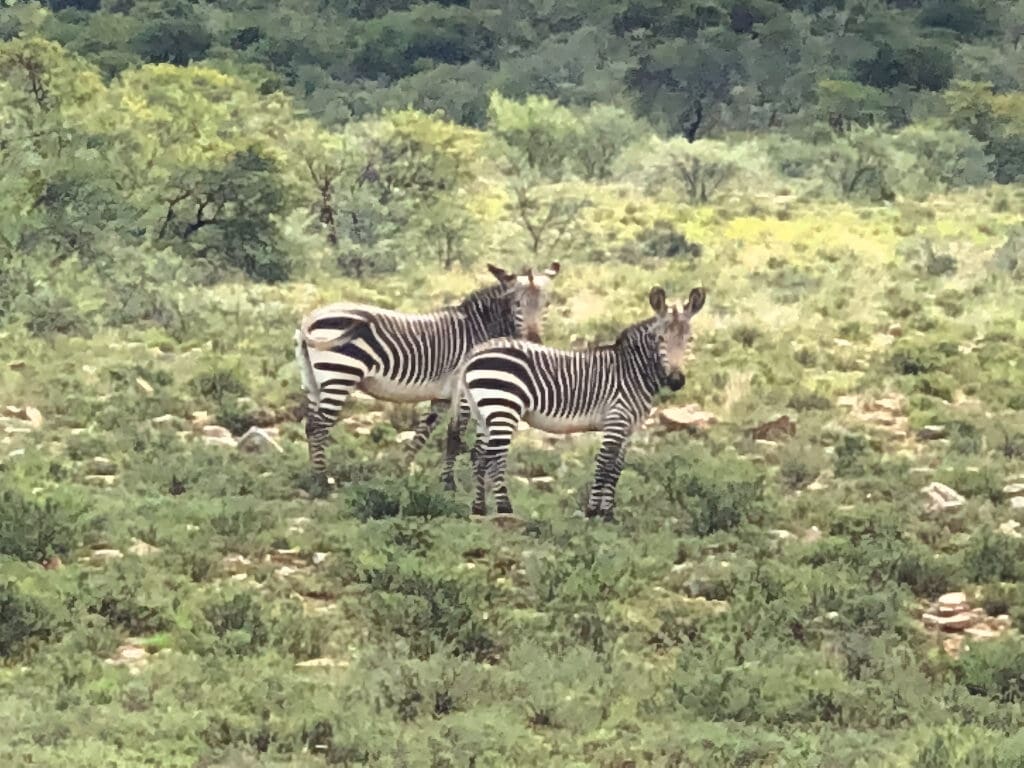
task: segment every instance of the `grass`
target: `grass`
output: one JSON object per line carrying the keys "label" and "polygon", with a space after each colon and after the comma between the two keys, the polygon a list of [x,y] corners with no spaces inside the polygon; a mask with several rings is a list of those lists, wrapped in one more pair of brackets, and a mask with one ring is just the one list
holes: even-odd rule
{"label": "grass", "polygon": [[[484,281],[483,269],[411,268],[364,285],[334,277],[277,286],[227,285],[183,288],[184,332],[132,326],[41,338],[9,325],[0,334],[9,364],[0,367],[0,405],[35,405],[45,418],[38,430],[3,421],[0,486],[8,490],[0,564],[1,646],[9,663],[0,669],[0,759],[6,765],[544,765],[953,766],[971,749],[980,765],[1014,765],[1023,754],[1019,635],[973,642],[956,657],[919,623],[920,604],[950,590],[977,591],[1015,621],[1024,615],[1023,543],[997,528],[1014,515],[1000,491],[1024,466],[1024,423],[1013,404],[1022,287],[985,266],[1015,220],[1010,209],[995,213],[987,189],[906,206],[874,207],[787,201],[787,219],[710,207],[687,214],[683,231],[704,248],[701,257],[594,263],[563,253],[546,336],[553,346],[568,346],[573,335],[604,340],[645,314],[651,284],[683,297],[696,284],[709,288],[684,388],[661,405],[695,403],[717,415],[718,424],[696,437],[648,431],[636,437],[620,486],[620,525],[593,525],[571,517],[589,480],[597,440],[591,435],[554,441],[532,431],[519,434],[512,450],[513,471],[555,476],[553,490],[515,482],[510,490],[525,524],[509,527],[469,521],[468,468],[459,465],[460,492],[451,500],[438,487],[440,436],[417,459],[423,473],[410,477],[391,430],[361,436],[340,424],[328,457],[341,486],[327,499],[311,499],[290,336],[299,315],[320,302],[347,298],[417,311],[451,301]],[[273,414],[283,451],[249,455],[203,442],[190,422],[199,409],[241,430],[257,411]],[[913,271],[899,256],[903,228],[920,217],[932,241],[956,254],[956,272],[936,276]],[[928,513],[920,488],[934,479],[950,484],[967,498],[954,515]],[[345,413],[368,425],[408,421],[408,411],[360,399]],[[796,435],[757,445],[747,431],[784,412],[797,422]],[[114,460],[118,475],[109,487],[85,478],[96,455]],[[907,374],[900,349],[943,372]],[[918,440],[913,430],[926,423],[946,425],[946,439]],[[879,421],[877,401],[895,395],[899,411]],[[946,359],[942,350],[971,342],[974,352]],[[141,556],[129,550],[138,539],[157,549]],[[128,660],[117,654],[124,645],[143,649]],[[54,553],[62,567],[40,567]]]}

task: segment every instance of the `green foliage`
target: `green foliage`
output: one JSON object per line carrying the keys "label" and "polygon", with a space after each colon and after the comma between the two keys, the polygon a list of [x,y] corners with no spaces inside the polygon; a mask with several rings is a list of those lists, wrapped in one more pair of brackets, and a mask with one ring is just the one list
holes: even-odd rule
{"label": "green foliage", "polygon": [[49,492],[38,495],[30,494],[17,485],[5,482],[0,487],[0,555],[5,555],[24,561],[39,563],[54,556],[67,557],[77,545],[82,518],[89,510],[88,502],[73,494],[65,492]]}
{"label": "green foliage", "polygon": [[706,536],[717,531],[732,530],[745,523],[757,523],[765,513],[764,477],[754,466],[738,457],[727,453],[712,455],[703,447],[675,441],[662,448],[658,455],[645,461],[639,471],[661,487],[671,514],[681,515],[689,518],[692,532],[699,536]]}
{"label": "green foliage", "polygon": [[[1024,471],[1020,234],[1022,59],[1013,42],[1024,18],[1014,3],[667,2],[497,4],[406,0],[196,4],[174,0],[58,0],[0,7],[0,693],[0,763],[70,766],[200,765],[817,766],[1018,766],[1024,751],[1018,640],[969,637],[955,659],[919,619],[925,603],[954,590],[990,614],[1024,620],[1022,543],[1004,523],[1017,514],[1002,490]],[[592,475],[596,437],[516,433],[509,470],[554,482],[513,482],[516,519],[468,521],[468,471],[452,496],[437,483],[438,434],[410,467],[397,440],[415,409],[352,398],[332,434],[326,488],[310,476],[290,334],[314,304],[352,300],[417,312],[451,303],[488,280],[484,263],[539,266],[563,262],[544,336],[556,348],[607,340],[647,313],[646,295],[656,283],[681,299],[694,284],[708,286],[711,308],[696,318],[684,391],[657,393],[657,407],[697,405],[717,418],[673,435],[657,412],[630,440],[613,525],[572,517]],[[239,436],[252,425],[272,429],[278,448],[240,449],[202,433],[207,419]],[[932,511],[920,489],[937,480],[966,497],[958,510]],[[798,432],[755,443],[750,428],[795,411]]]}

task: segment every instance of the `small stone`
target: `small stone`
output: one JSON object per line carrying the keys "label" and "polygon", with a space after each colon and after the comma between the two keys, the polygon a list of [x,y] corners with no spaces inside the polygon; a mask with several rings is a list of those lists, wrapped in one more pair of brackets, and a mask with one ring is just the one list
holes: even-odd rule
{"label": "small stone", "polygon": [[807,529],[801,537],[801,541],[805,543],[813,543],[819,541],[823,535],[817,525],[813,525],[808,529]]}
{"label": "small stone", "polygon": [[940,615],[951,615],[967,609],[969,606],[965,592],[953,592],[944,594],[937,599],[936,603]]}
{"label": "small stone", "polygon": [[115,485],[118,479],[116,475],[111,475],[107,474],[101,475],[92,474],[84,476],[83,480],[86,484],[100,486],[110,486]]}
{"label": "small stone", "polygon": [[963,635],[952,635],[944,637],[943,642],[943,650],[949,655],[954,658],[958,658],[962,650],[965,639]]}
{"label": "small stone", "polygon": [[795,436],[796,432],[796,423],[786,415],[782,415],[774,419],[764,423],[754,428],[751,432],[752,437],[756,440],[777,440],[781,437],[786,436]]}
{"label": "small stone", "polygon": [[992,628],[984,625],[978,625],[965,628],[965,634],[974,639],[979,640],[990,639],[998,637],[1002,634],[1001,630]]}
{"label": "small stone", "polygon": [[329,558],[330,553],[326,552],[314,552],[312,556],[311,561],[313,565],[319,565],[325,562]]}
{"label": "small stone", "polygon": [[204,443],[208,445],[215,445],[230,448],[237,448],[237,443],[233,437],[222,437],[204,436],[203,439]]}
{"label": "small stone", "polygon": [[240,554],[230,554],[223,557],[221,561],[221,565],[225,570],[236,573],[248,568],[251,564],[251,560]]}
{"label": "small stone", "polygon": [[98,549],[90,553],[89,560],[95,563],[105,563],[111,560],[120,559],[124,557],[123,553],[117,549]]}
{"label": "small stone", "polygon": [[311,518],[304,516],[291,518],[289,521],[289,532],[296,533],[302,533],[307,525],[312,522]]}
{"label": "small stone", "polygon": [[1024,511],[1024,496],[1018,496],[1010,498],[1010,506],[1011,510],[1018,511]]}
{"label": "small stone", "polygon": [[936,440],[945,437],[947,433],[945,426],[939,425],[926,425],[918,431],[917,436],[919,440]]}
{"label": "small stone", "polygon": [[887,332],[890,336],[897,338],[901,337],[903,335],[903,331],[902,327],[898,324],[893,324],[888,327]]}
{"label": "small stone", "polygon": [[205,437],[232,438],[231,431],[222,426],[209,424],[202,427],[202,435]]}
{"label": "small stone", "polygon": [[128,548],[128,552],[139,557],[144,557],[152,555],[159,552],[159,548],[156,547],[138,539],[133,539],[132,545]]}
{"label": "small stone", "polygon": [[1019,530],[1021,523],[1015,520],[1008,520],[999,525],[998,530],[1005,535],[1015,538],[1021,538],[1023,537]]}
{"label": "small stone", "polygon": [[1011,498],[1021,497],[1024,496],[1024,483],[1011,483],[1003,487],[1002,492],[1004,497]]}
{"label": "small stone", "polygon": [[256,452],[271,449],[275,450],[280,453],[283,453],[283,449],[270,435],[266,430],[258,427],[250,427],[237,442],[237,449],[247,452]]}
{"label": "small stone", "polygon": [[164,414],[157,417],[155,417],[151,420],[153,424],[160,425],[168,425],[176,423],[178,417],[172,414]]}
{"label": "small stone", "polygon": [[793,533],[784,529],[769,529],[768,534],[782,541],[794,539],[795,537]]}
{"label": "small stone", "polygon": [[202,427],[211,423],[211,418],[209,413],[204,410],[198,410],[191,413],[191,417],[192,423],[196,426]]}
{"label": "small stone", "polygon": [[836,402],[837,406],[851,408],[856,407],[858,403],[858,397],[855,395],[844,395],[839,397],[838,397]]}
{"label": "small stone", "polygon": [[718,421],[714,414],[700,410],[696,405],[690,405],[682,407],[671,407],[663,409],[659,412],[659,422],[669,430],[685,430],[693,432],[705,431]]}
{"label": "small stone", "polygon": [[344,660],[323,657],[296,662],[295,666],[301,668],[345,667],[349,667],[349,662]]}
{"label": "small stone", "polygon": [[817,479],[812,482],[806,486],[806,490],[813,491],[818,491],[827,489],[829,485]]}
{"label": "small stone", "polygon": [[103,456],[97,456],[89,462],[87,470],[90,475],[115,475],[117,472],[117,464],[112,460]]}
{"label": "small stone", "polygon": [[963,506],[966,502],[965,498],[955,490],[939,482],[933,482],[921,489],[921,492],[928,496],[929,500],[929,511],[936,512],[944,512],[953,511]]}
{"label": "small stone", "polygon": [[18,359],[8,363],[8,368],[12,370],[20,370],[26,367],[26,363],[23,359]]}
{"label": "small stone", "polygon": [[123,645],[118,647],[115,656],[107,661],[114,664],[126,664],[140,661],[146,659],[148,653],[145,648],[135,645]]}
{"label": "small stone", "polygon": [[549,491],[553,490],[556,485],[556,479],[552,476],[543,475],[545,476],[540,476],[534,477],[529,481],[531,486],[535,487],[542,490]]}
{"label": "small stone", "polygon": [[373,427],[367,426],[357,426],[354,431],[356,435],[363,436],[370,436],[373,430]]}
{"label": "small stone", "polygon": [[27,406],[24,410],[25,418],[33,428],[39,429],[43,424],[43,418],[41,412],[36,408],[32,406]]}
{"label": "small stone", "polygon": [[414,438],[417,433],[413,430],[407,430],[398,433],[395,438],[395,442],[401,444],[410,442]]}
{"label": "small stone", "polygon": [[927,626],[938,628],[944,631],[960,631],[974,625],[979,621],[979,617],[975,613],[963,611],[950,616],[943,616],[925,612],[922,616],[923,623]]}
{"label": "small stone", "polygon": [[152,385],[142,377],[137,377],[135,380],[136,385],[142,393],[148,396],[153,395],[155,391]]}

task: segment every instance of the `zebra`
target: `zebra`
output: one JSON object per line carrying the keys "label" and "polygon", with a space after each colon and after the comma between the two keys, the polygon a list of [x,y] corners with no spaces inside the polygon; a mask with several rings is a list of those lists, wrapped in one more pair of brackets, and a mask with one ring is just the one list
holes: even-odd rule
{"label": "zebra", "polygon": [[511,441],[521,419],[534,428],[564,434],[591,431],[604,431],[585,513],[588,518],[600,516],[613,521],[615,490],[623,466],[628,439],[648,414],[655,394],[662,385],[676,392],[686,384],[682,369],[691,333],[691,319],[705,304],[706,290],[694,287],[682,309],[667,304],[665,291],[657,285],[650,290],[649,301],[656,315],[623,329],[614,343],[576,351],[560,350],[523,340],[497,339],[485,342],[473,349],[461,367],[448,434],[449,451],[461,448],[461,436],[471,417],[476,423],[477,438],[471,455],[476,492],[471,515],[486,515],[486,481],[491,480],[499,514],[512,514],[506,483],[506,460]]}
{"label": "zebra", "polygon": [[415,433],[406,448],[409,461],[427,441],[448,405],[459,364],[475,344],[497,337],[517,337],[539,342],[550,284],[561,268],[556,261],[538,275],[530,267],[517,275],[490,264],[486,266],[499,283],[475,291],[460,303],[425,314],[407,314],[366,304],[336,303],[317,308],[304,317],[294,336],[296,357],[307,402],[305,433],[314,477],[322,484],[326,482],[325,445],[347,399],[356,388],[385,401],[413,403],[430,400],[429,412],[416,424]]}

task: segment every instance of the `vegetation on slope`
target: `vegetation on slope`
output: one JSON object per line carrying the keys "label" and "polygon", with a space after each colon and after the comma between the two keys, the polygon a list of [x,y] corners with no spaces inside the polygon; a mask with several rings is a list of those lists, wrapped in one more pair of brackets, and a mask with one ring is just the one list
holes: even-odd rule
{"label": "vegetation on slope", "polygon": [[[1013,4],[703,5],[640,3],[516,6],[420,4],[211,5],[102,2],[43,11],[24,2],[3,11],[0,50],[0,347],[0,523],[0,759],[6,765],[191,765],[1012,766],[1024,759],[1024,660],[1017,631],[967,634],[926,628],[920,614],[941,594],[959,589],[1000,628],[1024,621],[1024,540],[1015,534],[1024,464],[1019,164],[1024,127]],[[596,525],[572,518],[591,474],[597,436],[558,439],[522,432],[511,453],[514,500],[527,523],[510,527],[468,521],[467,466],[452,498],[435,481],[439,438],[420,456],[421,474],[408,474],[396,436],[412,424],[413,410],[357,399],[328,454],[338,491],[312,499],[290,335],[303,310],[342,297],[416,310],[450,301],[481,284],[483,260],[512,265],[562,261],[547,338],[558,347],[606,339],[644,313],[651,283],[682,296],[694,284],[709,288],[684,389],[660,405],[696,404],[715,415],[689,435],[652,426],[637,437],[620,484],[620,525]],[[935,481],[958,491],[963,500],[942,507],[920,492]],[[234,447],[251,426],[268,430],[252,452]],[[796,429],[754,430],[783,414]]]}

